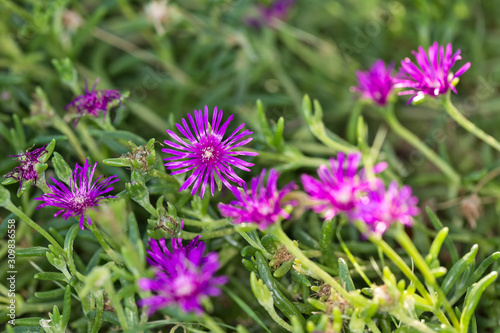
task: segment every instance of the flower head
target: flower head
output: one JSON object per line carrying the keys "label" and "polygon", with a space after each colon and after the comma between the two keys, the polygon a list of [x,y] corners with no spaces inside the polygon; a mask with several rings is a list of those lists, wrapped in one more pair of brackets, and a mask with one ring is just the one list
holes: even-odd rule
{"label": "flower head", "polygon": [[[301,178],[304,189],[313,201],[312,208],[314,212],[323,214],[325,219],[331,219],[340,212],[345,212],[349,215],[360,201],[362,194],[370,189],[376,183],[380,181],[376,179],[371,181],[365,177],[364,170],[358,173],[358,169],[361,158],[361,154],[357,153],[348,154],[346,159],[344,153],[339,152],[336,159],[330,158],[330,169],[325,165],[321,165],[317,171],[320,180],[304,174]],[[374,166],[373,170],[375,174],[382,171],[388,166],[384,161]]]}
{"label": "flower head", "polygon": [[418,52],[412,51],[417,61],[418,66],[413,63],[408,57],[401,61],[401,67],[399,75],[395,80],[395,88],[403,88],[407,90],[398,92],[399,95],[403,95],[414,94],[408,102],[409,104],[414,100],[419,100],[428,95],[434,97],[442,94],[446,94],[450,89],[457,94],[453,81],[469,69],[471,64],[468,62],[464,65],[454,74],[450,71],[456,61],[461,59],[460,52],[460,48],[452,55],[452,44],[447,44],[446,49],[435,41],[432,46],[428,49],[428,53],[419,45]]}
{"label": "flower head", "polygon": [[139,288],[149,291],[154,291],[156,295],[139,301],[141,306],[149,306],[149,313],[151,314],[168,305],[175,304],[185,311],[193,311],[199,314],[203,312],[200,302],[204,297],[221,295],[218,286],[227,282],[227,278],[223,276],[214,277],[214,273],[220,268],[217,253],[211,252],[204,256],[205,244],[199,240],[199,235],[185,246],[182,245],[182,238],[172,238],[172,250],[167,249],[165,239],[149,241],[150,249],[148,253],[147,262],[155,267],[155,275],[154,279],[142,278],[138,281]]}
{"label": "flower head", "polygon": [[377,187],[366,194],[357,206],[356,211],[352,214],[351,219],[361,220],[367,224],[370,230],[379,234],[383,234],[392,224],[399,222],[406,226],[411,226],[413,223],[413,217],[419,214],[419,208],[417,207],[418,199],[413,195],[410,186],[403,186],[400,190],[397,182],[392,181],[386,190],[384,183],[379,183]]}
{"label": "flower head", "polygon": [[[66,220],[70,217],[80,216],[80,227],[83,231],[83,227],[85,212],[90,208],[94,208],[98,206],[100,200],[107,198],[117,198],[114,196],[101,196],[113,190],[110,185],[120,180],[114,175],[105,179],[101,174],[94,182],[93,177],[97,164],[96,162],[91,170],[87,159],[83,167],[76,164],[71,177],[69,188],[67,186],[51,177],[55,185],[48,185],[52,193],[46,193],[34,199],[45,202],[37,207],[37,209],[48,206],[58,207],[61,210],[54,214],[54,218],[60,215]],[[90,226],[92,223],[90,217],[87,215],[87,221]]]}
{"label": "flower head", "polygon": [[245,124],[238,126],[231,135],[224,139],[224,135],[233,117],[232,115],[221,125],[223,112],[215,107],[212,118],[212,124],[209,123],[208,107],[204,106],[206,111],[194,110],[194,118],[188,113],[188,119],[193,131],[192,132],[186,120],[182,118],[182,125],[176,124],[179,131],[186,138],[187,142],[170,130],[166,131],[176,142],[165,140],[164,143],[175,149],[162,149],[163,153],[174,155],[164,159],[168,169],[174,169],[172,175],[193,171],[180,188],[181,191],[193,185],[191,195],[195,194],[201,186],[201,198],[203,196],[210,177],[210,186],[212,195],[214,195],[215,185],[215,177],[218,177],[225,186],[231,187],[230,181],[241,185],[244,181],[233,171],[232,166],[245,171],[251,171],[247,168],[254,165],[235,156],[254,156],[259,154],[255,152],[241,151],[234,149],[242,146],[251,141],[253,137],[246,137],[253,133],[247,129],[240,133]]}
{"label": "flower head", "polygon": [[118,90],[96,90],[96,87],[100,79],[97,79],[92,87],[92,90],[89,91],[87,82],[86,81],[85,93],[76,97],[76,98],[65,107],[65,109],[72,107],[76,107],[78,115],[74,122],[74,127],[80,118],[87,114],[93,115],[94,117],[98,117],[101,111],[103,111],[105,115],[112,102],[118,101],[118,108],[121,104],[121,100],[122,96]]}
{"label": "flower head", "polygon": [[357,75],[359,86],[351,88],[351,91],[359,92],[362,96],[362,98],[374,101],[376,103],[381,106],[385,106],[389,96],[393,90],[393,80],[392,73],[394,66],[392,63],[386,66],[383,60],[379,60],[367,71],[357,71],[356,75]]}
{"label": "flower head", "polygon": [[16,180],[20,183],[19,186],[20,189],[25,181],[33,180],[33,185],[35,186],[38,179],[38,174],[35,168],[36,164],[40,163],[40,157],[44,154],[48,152],[46,148],[47,144],[42,147],[36,149],[32,151],[30,151],[31,148],[27,149],[26,152],[19,155],[8,155],[14,158],[20,165],[15,167],[12,171],[5,175],[4,174],[4,178],[12,178]]}
{"label": "flower head", "polygon": [[260,176],[252,178],[250,191],[244,183],[244,188],[231,187],[231,191],[237,200],[233,201],[228,204],[219,203],[218,207],[224,217],[231,218],[235,224],[246,223],[254,223],[258,224],[259,229],[264,230],[270,225],[278,221],[280,217],[285,218],[289,218],[289,214],[282,208],[287,205],[296,205],[295,201],[283,201],[284,197],[293,190],[297,188],[294,182],[290,182],[280,190],[277,189],[277,182],[279,175],[274,169],[270,170],[266,185],[264,185],[264,180],[267,170],[263,169]]}
{"label": "flower head", "polygon": [[281,20],[286,19],[288,12],[290,8],[294,4],[295,0],[276,0],[269,6],[258,5],[259,17],[251,17],[247,18],[247,24],[254,27],[259,28],[263,26],[273,26],[275,18]]}

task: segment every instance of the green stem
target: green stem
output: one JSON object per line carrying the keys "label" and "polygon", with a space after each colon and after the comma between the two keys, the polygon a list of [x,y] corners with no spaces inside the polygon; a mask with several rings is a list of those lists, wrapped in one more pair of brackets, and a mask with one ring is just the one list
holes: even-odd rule
{"label": "green stem", "polygon": [[304,265],[315,275],[333,288],[345,299],[353,306],[359,306],[363,308],[367,308],[370,306],[369,301],[359,294],[352,294],[343,288],[340,283],[307,257],[293,242],[282,229],[280,223],[276,223],[267,229],[268,232],[278,238],[282,244],[286,247],[289,252]]}
{"label": "green stem", "polygon": [[203,240],[214,238],[218,238],[235,233],[235,228],[232,227],[218,230],[199,233],[194,233],[183,231],[180,232],[180,237],[183,239],[189,240],[190,239],[194,239],[196,236],[201,235]]}
{"label": "green stem", "polygon": [[10,201],[8,201],[8,202],[4,204],[4,207],[11,212],[27,223],[28,225],[34,229],[44,237],[64,255],[64,251],[60,244],[47,232],[40,226],[32,220],[23,212],[19,209]]}
{"label": "green stem", "polygon": [[449,178],[453,185],[458,186],[460,183],[460,175],[455,171],[441,158],[414,134],[411,132],[400,123],[396,117],[392,108],[385,111],[384,113],[385,119],[393,131],[399,136],[409,143],[421,153],[436,166]]}
{"label": "green stem", "polygon": [[103,314],[104,298],[102,290],[98,290],[100,291],[96,291],[95,295],[96,303],[96,316],[94,320],[94,323],[92,327],[91,333],[98,333],[100,328],[101,328],[103,318]]}
{"label": "green stem", "polygon": [[451,117],[459,124],[468,131],[492,147],[499,151],[500,151],[500,143],[494,138],[479,128],[458,111],[451,101],[449,92],[443,100],[443,105],[446,110]]}
{"label": "green stem", "polygon": [[444,307],[455,328],[459,331],[460,325],[455,313],[447,299],[446,295],[444,293],[437,282],[431,270],[409,237],[405,232],[403,228],[398,226],[395,232],[395,238],[398,242],[406,251],[414,261],[417,267],[423,275],[425,279],[433,288],[437,292],[438,302],[437,307],[441,303]]}
{"label": "green stem", "polygon": [[261,244],[254,241],[241,226],[236,225],[234,228],[242,237],[244,239],[253,247],[260,250],[266,259],[270,259],[274,256],[266,250]]}
{"label": "green stem", "polygon": [[116,263],[120,263],[123,261],[121,257],[113,250],[105,240],[99,229],[97,227],[95,223],[94,223],[89,226],[89,228],[94,235],[101,246],[108,256],[113,259]]}
{"label": "green stem", "polygon": [[60,117],[56,116],[55,115],[53,122],[53,126],[65,135],[68,139],[68,140],[74,148],[81,162],[85,162],[86,158],[85,154],[82,147],[79,142],[79,141],[70,128]]}
{"label": "green stem", "polygon": [[214,321],[212,317],[206,314],[205,313],[202,317],[205,323],[206,327],[210,329],[211,332],[220,333],[224,333],[225,331]]}
{"label": "green stem", "polygon": [[370,320],[366,322],[367,325],[371,332],[376,333],[381,333],[381,332],[376,325],[374,321],[370,319]]}

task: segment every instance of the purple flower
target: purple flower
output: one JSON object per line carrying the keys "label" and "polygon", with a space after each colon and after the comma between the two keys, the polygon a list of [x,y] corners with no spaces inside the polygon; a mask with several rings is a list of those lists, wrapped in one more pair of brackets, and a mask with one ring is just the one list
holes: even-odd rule
{"label": "purple flower", "polygon": [[113,101],[118,101],[118,108],[121,104],[121,100],[122,96],[118,90],[95,90],[98,83],[100,79],[97,79],[92,87],[91,91],[88,90],[88,84],[86,81],[85,90],[85,94],[77,96],[74,100],[65,107],[65,109],[72,107],[76,107],[78,115],[74,122],[74,127],[80,118],[87,114],[90,114],[97,118],[100,114],[100,111],[103,111],[105,116],[108,109]]}
{"label": "purple flower", "polygon": [[269,6],[258,5],[258,9],[259,13],[259,17],[251,17],[247,18],[247,24],[256,28],[260,28],[265,25],[268,26],[273,26],[275,18],[281,20],[286,19],[288,12],[290,8],[294,4],[295,0],[276,0]]}
{"label": "purple flower", "polygon": [[12,171],[4,175],[4,178],[12,178],[16,180],[20,183],[19,186],[20,189],[25,181],[33,180],[33,186],[35,186],[38,179],[38,174],[35,168],[36,164],[40,163],[40,157],[44,154],[48,152],[46,148],[47,144],[42,147],[36,149],[30,152],[30,150],[32,147],[26,150],[26,152],[19,155],[8,155],[13,158],[21,165],[15,167]]}
{"label": "purple flower", "polygon": [[[52,193],[46,193],[34,200],[46,201],[37,207],[37,209],[48,206],[59,207],[61,210],[54,214],[55,217],[62,215],[66,221],[70,217],[80,216],[80,227],[83,231],[84,216],[87,209],[91,208],[95,209],[99,204],[99,201],[106,198],[117,198],[114,196],[101,196],[113,190],[113,188],[109,186],[119,180],[116,175],[106,178],[101,175],[93,182],[93,177],[97,164],[96,162],[91,170],[87,159],[83,167],[76,164],[70,182],[69,189],[67,186],[51,177],[55,185],[48,185]],[[87,221],[90,226],[92,223],[90,217],[87,215]]]}
{"label": "purple flower", "polygon": [[212,195],[214,195],[215,185],[215,177],[219,178],[226,187],[232,187],[228,180],[241,185],[245,182],[233,171],[232,166],[245,171],[251,171],[247,168],[255,165],[236,157],[237,155],[255,156],[259,153],[235,150],[235,148],[240,147],[251,141],[252,137],[244,138],[253,133],[247,129],[238,134],[245,124],[238,126],[230,136],[224,139],[224,135],[233,117],[232,115],[221,125],[223,112],[215,107],[211,125],[209,121],[208,107],[206,105],[204,115],[201,110],[194,110],[194,120],[190,113],[187,116],[193,130],[192,132],[186,120],[182,118],[182,125],[176,124],[179,131],[186,138],[187,142],[170,130],[166,132],[177,142],[167,141],[163,142],[174,149],[162,149],[163,153],[174,155],[164,159],[168,169],[176,169],[171,175],[183,173],[193,170],[193,172],[180,187],[179,192],[193,185],[191,195],[195,194],[201,186],[201,197],[203,197],[210,176],[210,186]]}
{"label": "purple flower", "polygon": [[[364,169],[358,173],[358,168],[361,158],[361,153],[352,153],[348,155],[346,161],[344,153],[339,152],[337,156],[337,160],[330,158],[330,169],[325,165],[321,165],[317,171],[320,180],[308,175],[302,175],[301,179],[305,190],[313,202],[312,207],[314,212],[323,214],[325,219],[331,219],[340,212],[345,212],[349,216],[360,200],[363,193],[367,191],[381,180],[376,179],[371,181],[364,176]],[[387,166],[386,162],[381,162],[373,167],[374,173],[378,173],[384,170]]]}
{"label": "purple flower", "polygon": [[419,214],[419,208],[417,207],[418,199],[413,195],[410,186],[403,186],[400,190],[396,181],[392,181],[386,190],[385,186],[382,182],[374,189],[368,192],[361,200],[350,219],[360,220],[366,223],[371,231],[379,234],[383,234],[387,230],[391,224],[399,222],[406,226],[412,226],[413,222],[413,217]]}
{"label": "purple flower", "polygon": [[149,306],[149,315],[160,309],[172,304],[176,305],[186,312],[193,311],[199,314],[204,313],[200,303],[203,298],[210,296],[217,296],[221,293],[218,286],[227,282],[227,277],[223,276],[214,277],[214,273],[220,268],[217,253],[211,252],[204,256],[205,244],[198,239],[202,236],[197,236],[184,247],[180,238],[172,238],[172,250],[167,249],[164,238],[158,241],[150,240],[148,263],[155,267],[155,275],[154,279],[142,278],[138,280],[138,284],[141,289],[148,291],[153,291],[156,295],[142,300],[138,303],[142,306]]}
{"label": "purple flower", "polygon": [[232,187],[231,190],[237,200],[233,201],[228,204],[219,203],[218,207],[224,217],[231,218],[235,224],[246,223],[257,223],[260,230],[264,230],[270,225],[278,221],[280,217],[285,219],[289,218],[289,214],[282,208],[287,205],[296,205],[296,201],[282,201],[285,196],[297,187],[294,182],[290,182],[280,190],[277,189],[277,182],[279,175],[274,169],[271,169],[267,180],[267,184],[264,187],[264,180],[267,170],[263,169],[260,176],[252,178],[250,192],[245,183],[243,188]]}
{"label": "purple flower", "polygon": [[460,52],[460,48],[452,55],[452,45],[447,43],[446,50],[436,42],[428,49],[428,55],[420,45],[417,52],[411,51],[417,60],[418,66],[413,63],[408,57],[401,61],[401,67],[399,75],[395,80],[395,88],[404,88],[408,90],[398,92],[399,95],[403,95],[414,94],[408,102],[408,104],[415,100],[419,100],[428,95],[435,97],[439,95],[447,93],[450,88],[454,93],[458,93],[453,85],[453,81],[469,69],[471,64],[468,62],[464,65],[454,74],[450,71],[456,61],[461,59]]}
{"label": "purple flower", "polygon": [[362,98],[374,101],[376,103],[381,106],[386,106],[388,98],[393,89],[393,80],[392,73],[394,66],[392,63],[386,66],[383,60],[377,60],[368,71],[357,71],[356,75],[358,79],[359,85],[350,89],[353,91],[358,92],[362,94]]}

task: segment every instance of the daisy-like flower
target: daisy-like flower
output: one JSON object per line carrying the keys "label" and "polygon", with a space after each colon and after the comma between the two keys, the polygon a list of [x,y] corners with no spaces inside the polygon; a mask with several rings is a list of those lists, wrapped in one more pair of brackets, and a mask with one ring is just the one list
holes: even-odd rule
{"label": "daisy-like flower", "polygon": [[[346,159],[344,153],[339,152],[337,156],[337,160],[330,158],[330,169],[325,165],[321,165],[317,171],[320,180],[305,174],[300,177],[305,190],[312,200],[312,208],[314,212],[323,214],[325,219],[331,219],[340,212],[344,212],[349,216],[357,205],[361,198],[363,193],[367,191],[381,180],[375,179],[371,181],[366,178],[363,170],[358,173],[358,169],[361,158],[361,153],[356,153],[348,154]],[[374,166],[373,172],[378,173],[384,170],[388,166],[384,161]]]}
{"label": "daisy-like flower", "polygon": [[277,189],[277,182],[279,175],[274,169],[270,170],[266,185],[264,185],[264,179],[267,171],[263,169],[260,176],[252,178],[250,191],[245,184],[243,188],[232,187],[231,190],[237,200],[233,201],[228,204],[219,203],[218,207],[221,213],[224,217],[231,218],[235,224],[246,223],[257,223],[260,230],[264,230],[270,225],[278,221],[280,217],[286,219],[291,216],[282,208],[287,205],[296,205],[296,201],[287,201],[282,199],[289,193],[297,187],[294,182],[290,182],[280,190]]}
{"label": "daisy-like flower", "polygon": [[451,70],[457,60],[461,59],[461,50],[459,49],[452,55],[452,44],[447,44],[446,49],[435,41],[432,46],[428,49],[428,53],[419,45],[418,52],[412,51],[416,59],[418,66],[413,63],[408,57],[401,61],[400,73],[395,80],[395,88],[402,88],[407,90],[398,92],[399,95],[413,95],[408,102],[417,101],[423,98],[427,95],[434,97],[447,93],[451,89],[455,94],[457,92],[454,86],[454,80],[460,76],[470,68],[470,62],[468,62],[460,68],[454,75]]}
{"label": "daisy-like flower", "polygon": [[418,199],[412,193],[411,187],[407,186],[399,187],[396,181],[392,181],[386,190],[384,183],[379,183],[377,187],[369,192],[364,196],[356,207],[356,211],[352,214],[351,219],[360,220],[366,223],[371,231],[382,235],[392,224],[399,222],[406,226],[413,226],[413,217],[419,214],[421,210],[417,207]]}
{"label": "daisy-like flower", "polygon": [[165,240],[150,240],[147,262],[155,267],[155,277],[151,279],[145,278],[138,279],[138,284],[141,289],[154,292],[154,296],[139,301],[140,306],[149,306],[149,315],[169,305],[176,305],[186,312],[193,311],[198,314],[202,314],[201,300],[209,296],[217,296],[221,293],[218,286],[227,282],[227,276],[213,276],[220,267],[217,253],[211,252],[204,256],[205,244],[198,239],[202,236],[198,236],[185,246],[182,245],[182,238],[172,238],[172,251],[167,248]]}
{"label": "daisy-like flower", "polygon": [[389,96],[393,90],[393,80],[392,73],[394,69],[394,65],[392,63],[386,66],[383,60],[377,60],[368,71],[357,71],[356,76],[357,76],[359,85],[350,89],[354,92],[359,92],[364,99],[371,100],[381,106],[386,106]]}
{"label": "daisy-like flower", "polygon": [[233,171],[232,166],[245,171],[250,171],[249,167],[254,165],[235,156],[255,156],[259,154],[254,152],[234,150],[251,141],[253,137],[246,137],[253,133],[246,129],[240,133],[245,124],[239,126],[224,140],[224,135],[233,117],[232,115],[221,125],[223,112],[215,107],[212,118],[212,124],[209,123],[208,107],[204,106],[206,111],[194,110],[194,120],[191,114],[187,114],[193,133],[186,120],[182,118],[182,125],[176,124],[179,131],[186,138],[187,142],[170,130],[165,131],[177,142],[165,140],[165,144],[174,149],[162,149],[163,152],[174,156],[165,158],[167,169],[174,170],[171,175],[193,171],[179,189],[181,191],[193,185],[191,195],[195,194],[201,186],[201,198],[204,194],[209,180],[212,195],[214,195],[215,185],[215,177],[219,178],[226,187],[231,188],[229,181],[242,185],[244,181]]}
{"label": "daisy-like flower", "polygon": [[66,110],[71,107],[76,107],[78,115],[74,122],[75,127],[79,119],[87,114],[93,115],[94,117],[98,117],[102,111],[105,116],[110,106],[114,101],[118,101],[117,107],[121,106],[122,94],[117,90],[95,90],[99,80],[98,78],[92,87],[92,90],[89,91],[87,81],[85,88],[85,93],[76,97],[76,98],[65,107]]}
{"label": "daisy-like flower", "polygon": [[40,157],[44,154],[48,152],[46,148],[47,144],[30,152],[32,147],[25,151],[27,152],[17,155],[8,155],[14,158],[20,165],[15,167],[12,171],[4,175],[4,178],[12,178],[16,180],[20,183],[19,186],[20,189],[25,181],[33,180],[33,185],[35,186],[38,179],[38,174],[35,168],[36,164],[40,163]]}
{"label": "daisy-like flower", "polygon": [[[88,209],[97,207],[100,200],[107,198],[116,198],[116,196],[101,196],[113,190],[114,189],[109,186],[119,180],[116,175],[106,178],[101,175],[93,182],[93,178],[97,163],[97,161],[92,168],[87,159],[83,167],[76,164],[72,174],[69,187],[53,178],[51,178],[55,185],[48,185],[52,193],[46,193],[39,197],[35,198],[35,200],[45,201],[36,208],[39,209],[48,206],[60,208],[60,210],[54,214],[54,218],[62,214],[65,220],[71,217],[80,217],[80,228],[84,230],[84,219],[85,213]],[[88,215],[87,221],[90,226],[93,223]]]}

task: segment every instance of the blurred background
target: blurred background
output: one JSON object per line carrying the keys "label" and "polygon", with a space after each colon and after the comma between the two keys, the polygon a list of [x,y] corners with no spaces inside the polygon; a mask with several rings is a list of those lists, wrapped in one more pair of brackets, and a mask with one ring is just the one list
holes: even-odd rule
{"label": "blurred background", "polygon": [[[325,124],[329,131],[346,139],[348,122],[359,97],[349,89],[357,84],[355,71],[367,69],[378,59],[397,64],[420,45],[426,48],[436,41],[442,44],[452,43],[454,50],[461,48],[463,60],[457,63],[455,70],[469,60],[472,65],[457,85],[458,95],[451,97],[458,109],[485,131],[500,140],[500,7],[496,0],[379,1],[295,0],[271,12],[272,1],[187,0],[177,1],[84,0],[1,0],[0,8],[0,175],[11,171],[16,162],[6,156],[62,136],[50,123],[55,112],[72,124],[70,115],[64,108],[75,97],[54,66],[53,59],[69,58],[76,69],[80,89],[100,78],[98,89],[116,89],[129,93],[128,101],[113,114],[115,127],[147,139],[166,140],[165,130],[194,109],[219,107],[255,132],[253,146],[262,148],[265,141],[259,126],[255,104],[258,99],[262,100],[269,120],[273,124],[281,117],[285,118],[285,141],[308,156],[327,158],[336,152],[317,143],[303,119],[301,103],[304,93],[318,100],[323,107]],[[421,203],[434,209],[452,230],[456,242],[466,250],[474,243],[480,243],[480,258],[500,248],[498,215],[499,211],[500,182],[494,179],[481,189],[478,198],[471,198],[472,190],[480,180],[500,165],[497,153],[455,124],[435,100],[415,106],[406,105],[407,98],[400,98],[397,104],[397,118],[444,158],[464,177],[458,198],[451,198],[443,175],[424,159],[416,155],[414,149],[389,131],[380,156],[390,163],[392,176],[412,186]],[[482,327],[495,327],[500,316],[500,307],[488,306],[498,301],[498,292],[491,292],[480,312]],[[128,151],[100,134],[93,135],[103,157],[117,157]],[[386,125],[374,107],[364,106],[363,115],[369,127],[370,140]],[[73,149],[62,139],[57,148],[71,166],[76,162]],[[24,140],[12,140],[11,131],[17,126],[16,117],[22,120],[27,135]],[[287,162],[260,157],[253,161],[260,166],[252,174],[260,173],[260,167],[281,165]],[[287,170],[282,180],[296,179],[302,171],[314,172],[314,166]],[[414,233],[418,248],[426,248],[432,233]],[[425,231],[428,223],[424,217],[417,230]],[[124,178],[129,176],[120,169]]]}

